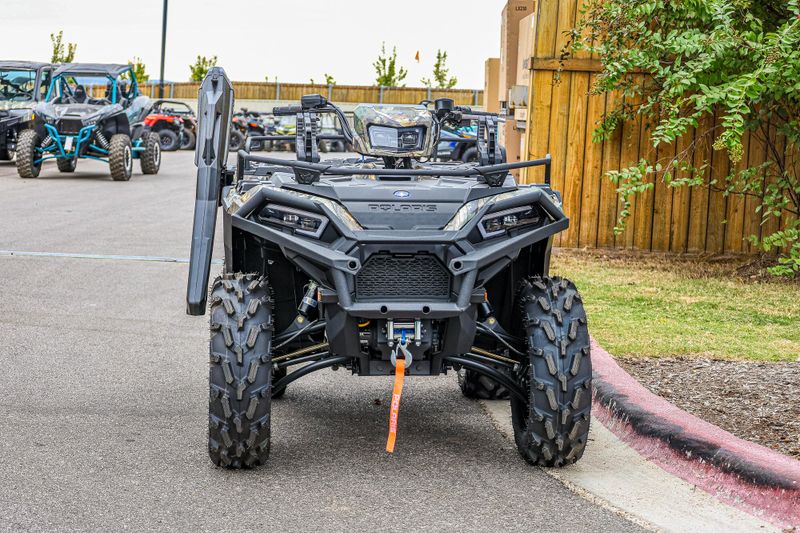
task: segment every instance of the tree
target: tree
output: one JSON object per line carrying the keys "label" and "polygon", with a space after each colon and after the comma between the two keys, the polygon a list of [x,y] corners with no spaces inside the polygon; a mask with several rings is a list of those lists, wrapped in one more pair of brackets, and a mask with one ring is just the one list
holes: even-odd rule
{"label": "tree", "polygon": [[449,77],[449,70],[446,65],[447,57],[447,51],[437,50],[437,57],[433,71],[433,81],[429,78],[422,78],[421,82],[427,87],[434,87],[441,89],[449,89],[454,88],[458,81],[456,77]]}
{"label": "tree", "polygon": [[213,67],[217,65],[217,56],[213,56],[210,58],[198,55],[195,63],[189,66],[191,72],[190,81],[197,82],[202,82],[209,70]]}
{"label": "tree", "polygon": [[336,82],[333,76],[326,73],[324,74],[325,80],[325,84],[329,86],[337,85],[336,84]]}
{"label": "tree", "polygon": [[146,72],[146,68],[140,57],[135,57],[127,63],[132,66],[133,73],[140,84],[149,80],[149,76]]}
{"label": "tree", "polygon": [[[800,150],[800,5],[800,0],[751,0],[747,2],[724,0],[685,1],[649,0],[588,0],[565,54],[581,49],[595,53],[604,66],[591,92],[598,94],[614,92],[622,97],[595,130],[595,141],[609,138],[621,122],[642,116],[651,126],[652,145],[671,144],[695,130],[688,149],[665,161],[642,159],[639,164],[608,175],[615,184],[623,207],[617,230],[622,230],[634,195],[654,188],[653,175],[660,171],[668,187],[703,187],[728,195],[741,195],[755,200],[763,221],[761,233],[749,239],[765,251],[776,250],[783,253],[771,273],[785,275],[800,274],[800,165],[795,161]],[[725,150],[731,162],[731,171],[723,178],[714,179],[705,170],[712,161],[693,161],[694,146],[712,146],[715,151]],[[743,163],[745,135],[753,142],[763,143],[768,155],[766,163],[750,166]]]}
{"label": "tree", "polygon": [[386,51],[385,43],[382,43],[381,52],[377,59],[373,64],[376,74],[376,84],[380,86],[389,87],[393,87],[400,86],[401,82],[407,77],[407,70],[402,67],[397,68],[397,54],[396,47],[393,47],[392,54],[389,56]]}
{"label": "tree", "polygon": [[52,47],[51,63],[69,63],[73,62],[77,46],[75,43],[63,43],[63,30],[61,30],[56,34],[51,33],[50,36]]}

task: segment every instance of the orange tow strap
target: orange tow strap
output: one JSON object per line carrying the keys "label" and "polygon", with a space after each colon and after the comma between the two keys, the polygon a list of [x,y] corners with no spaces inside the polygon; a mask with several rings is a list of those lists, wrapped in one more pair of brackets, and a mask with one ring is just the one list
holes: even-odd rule
{"label": "orange tow strap", "polygon": [[404,382],[405,370],[405,360],[401,358],[396,358],[396,368],[394,385],[390,409],[389,433],[386,448],[386,452],[393,453],[395,445],[400,402]]}

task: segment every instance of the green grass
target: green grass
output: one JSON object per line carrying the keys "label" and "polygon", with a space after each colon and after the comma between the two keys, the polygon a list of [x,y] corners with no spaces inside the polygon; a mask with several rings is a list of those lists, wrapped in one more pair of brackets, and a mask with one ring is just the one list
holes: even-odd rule
{"label": "green grass", "polygon": [[768,280],[758,275],[742,276],[737,269],[742,260],[719,262],[613,252],[558,251],[553,257],[552,274],[567,277],[574,281],[582,294],[589,321],[590,332],[607,351],[618,356],[645,356],[652,357],[685,356],[773,361],[800,361],[800,283]]}

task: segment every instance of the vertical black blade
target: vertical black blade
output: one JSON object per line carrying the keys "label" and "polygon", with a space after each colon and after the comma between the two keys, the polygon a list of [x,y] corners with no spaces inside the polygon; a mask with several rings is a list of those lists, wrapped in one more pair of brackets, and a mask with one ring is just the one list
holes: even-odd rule
{"label": "vertical black blade", "polygon": [[187,313],[191,315],[203,315],[206,309],[207,297],[217,212],[219,204],[223,171],[227,161],[230,125],[233,106],[233,91],[230,82],[222,68],[214,67],[208,73],[199,90],[197,140],[195,162],[198,168],[195,206],[187,292]]}

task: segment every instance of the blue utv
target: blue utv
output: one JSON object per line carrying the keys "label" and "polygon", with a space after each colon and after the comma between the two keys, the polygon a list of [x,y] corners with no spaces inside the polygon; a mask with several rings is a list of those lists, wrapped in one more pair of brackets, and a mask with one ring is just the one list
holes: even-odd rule
{"label": "blue utv", "polygon": [[78,159],[92,159],[108,163],[112,179],[116,181],[127,181],[131,178],[134,159],[139,159],[143,174],[157,174],[161,160],[161,149],[158,134],[145,127],[143,121],[151,109],[150,99],[140,93],[136,78],[130,65],[112,64],[70,63],[58,67],[53,74],[43,103],[36,106],[34,128],[22,131],[18,139],[16,163],[19,175],[24,178],[37,178],[44,161],[55,159],[59,170],[69,173],[75,170]]}

